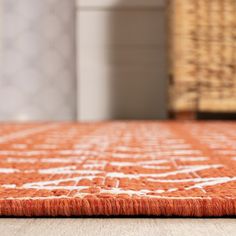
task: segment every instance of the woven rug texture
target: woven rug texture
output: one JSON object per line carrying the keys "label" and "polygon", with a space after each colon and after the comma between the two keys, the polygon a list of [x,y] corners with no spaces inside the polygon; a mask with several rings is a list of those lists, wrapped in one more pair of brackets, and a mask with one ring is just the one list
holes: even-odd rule
{"label": "woven rug texture", "polygon": [[129,122],[73,123],[4,123],[0,125],[0,216],[122,216],[126,215],[161,216],[191,216],[195,217],[212,216],[236,216],[236,122],[170,122],[134,121]]}

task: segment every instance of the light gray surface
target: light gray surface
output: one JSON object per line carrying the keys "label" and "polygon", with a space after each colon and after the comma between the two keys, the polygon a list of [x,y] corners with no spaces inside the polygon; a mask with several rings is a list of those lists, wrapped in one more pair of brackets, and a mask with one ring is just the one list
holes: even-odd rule
{"label": "light gray surface", "polygon": [[167,58],[166,21],[166,9],[163,1],[155,0],[147,1],[133,0],[90,0],[89,2],[83,1],[78,5],[77,24],[78,53],[77,68],[79,80],[78,85],[78,116],[79,120],[91,121],[115,119],[161,119],[166,118],[167,102]]}
{"label": "light gray surface", "polygon": [[[154,119],[166,117],[167,103],[166,99],[167,95],[166,35],[165,0],[78,0],[78,17],[77,25],[78,41],[76,46],[75,28],[75,0],[24,0],[20,1],[14,0],[0,0],[0,18],[3,22],[0,26],[0,55],[4,60],[0,64],[1,69],[0,92],[0,120],[68,120],[75,119],[78,110],[78,120],[131,119]],[[75,73],[75,64],[77,60],[78,66],[78,82]],[[78,56],[76,60],[75,52],[78,48]]]}
{"label": "light gray surface", "polygon": [[19,236],[32,235],[36,236],[41,235],[52,236],[56,235],[58,236],[71,235],[88,236],[92,235],[99,236],[103,236],[107,235],[112,236],[146,236],[144,235],[150,236],[159,235],[164,236],[168,235],[187,236],[197,236],[201,235],[208,236],[230,236],[236,235],[236,219],[188,219],[178,218],[174,219],[156,218],[121,218],[123,219],[113,218],[102,219],[96,218],[82,218],[36,219],[29,218],[29,219],[2,218],[0,221],[0,236]]}
{"label": "light gray surface", "polygon": [[24,121],[31,120],[75,120],[76,116],[76,92],[75,37],[75,4],[74,0],[20,0],[0,0],[1,9],[0,14],[0,22],[2,30],[0,39],[2,59],[2,70],[0,70],[0,120],[20,120]]}
{"label": "light gray surface", "polygon": [[165,5],[166,4],[166,0],[130,0],[126,1],[120,0],[77,0],[77,5],[84,8],[98,8],[113,9],[119,7],[125,8],[126,7],[132,7],[130,8],[137,7],[161,7]]}

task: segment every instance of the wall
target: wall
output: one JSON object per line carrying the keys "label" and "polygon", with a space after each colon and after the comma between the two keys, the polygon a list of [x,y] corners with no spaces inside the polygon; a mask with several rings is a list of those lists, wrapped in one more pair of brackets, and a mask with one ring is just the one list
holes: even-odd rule
{"label": "wall", "polygon": [[75,0],[1,0],[2,14],[0,20],[0,24],[2,24],[2,49],[1,54],[3,58],[0,83],[0,120],[76,120],[76,90],[75,39]]}
{"label": "wall", "polygon": [[77,49],[78,61],[77,59],[78,85],[78,116],[79,120],[129,119],[160,119],[166,117],[166,87],[167,83],[166,62],[166,27],[165,0],[79,0],[77,3],[77,37],[78,42]]}
{"label": "wall", "polygon": [[[0,21],[0,80],[2,77],[2,61],[3,63],[2,58],[3,60],[2,56],[3,44],[2,40],[3,38],[2,31],[2,27],[3,25],[2,20],[1,20]],[[3,12],[2,11],[2,1],[4,0],[0,0],[0,20],[1,18],[2,19]]]}

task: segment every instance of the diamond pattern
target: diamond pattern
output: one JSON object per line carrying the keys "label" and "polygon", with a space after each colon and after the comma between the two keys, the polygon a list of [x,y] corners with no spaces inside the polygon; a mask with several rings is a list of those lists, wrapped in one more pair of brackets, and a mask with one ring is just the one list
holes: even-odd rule
{"label": "diamond pattern", "polygon": [[74,0],[20,0],[3,0],[3,21],[4,25],[3,34],[3,67],[0,91],[0,120],[72,120],[76,118],[76,96],[75,51],[75,5]]}

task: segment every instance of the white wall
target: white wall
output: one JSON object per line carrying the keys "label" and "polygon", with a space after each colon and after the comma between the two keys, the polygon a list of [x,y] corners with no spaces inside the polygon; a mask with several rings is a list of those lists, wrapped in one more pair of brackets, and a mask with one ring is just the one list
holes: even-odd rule
{"label": "white wall", "polygon": [[2,19],[3,12],[2,11],[2,0],[0,0],[0,80],[2,77],[2,58],[3,60],[2,55],[3,51],[2,50],[3,45],[2,38],[3,40],[2,29],[2,25],[3,23],[1,19]]}
{"label": "white wall", "polygon": [[166,63],[166,42],[165,0],[79,0],[77,4],[77,38],[78,42],[77,49],[77,70],[79,79],[78,86],[78,120],[131,119],[149,119],[164,118],[166,115],[166,86],[167,82]]}
{"label": "white wall", "polygon": [[145,8],[150,7],[162,7],[166,4],[165,3],[166,0],[125,0],[120,1],[122,0],[80,0],[76,1],[79,2],[76,4],[82,8],[89,8],[93,7],[97,9],[100,8],[110,8],[108,9],[115,8],[124,8],[130,7],[134,8],[141,7]]}
{"label": "white wall", "polygon": [[0,31],[2,27],[2,34],[0,40],[3,46],[0,55],[3,59],[1,64],[0,93],[0,120],[67,120],[76,120],[76,85],[75,44],[75,0],[1,0],[0,5],[2,12],[0,16]]}

